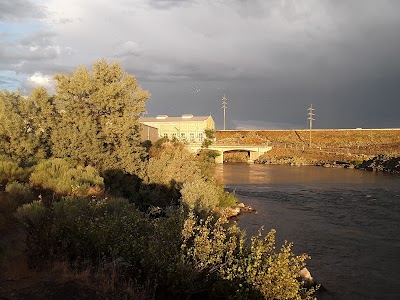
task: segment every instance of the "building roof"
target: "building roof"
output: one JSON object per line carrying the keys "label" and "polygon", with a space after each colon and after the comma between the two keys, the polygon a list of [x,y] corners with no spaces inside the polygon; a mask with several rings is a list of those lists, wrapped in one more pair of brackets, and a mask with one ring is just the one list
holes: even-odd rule
{"label": "building roof", "polygon": [[185,121],[183,122],[200,121],[205,121],[211,117],[212,116],[195,116],[188,114],[187,115],[183,115],[180,117],[170,117],[166,115],[160,115],[156,117],[142,117],[138,120],[141,122],[180,122]]}

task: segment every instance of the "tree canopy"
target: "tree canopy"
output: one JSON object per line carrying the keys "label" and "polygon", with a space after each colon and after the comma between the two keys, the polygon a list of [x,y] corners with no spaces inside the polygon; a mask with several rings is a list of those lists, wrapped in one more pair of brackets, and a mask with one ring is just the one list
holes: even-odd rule
{"label": "tree canopy", "polygon": [[23,97],[20,93],[0,92],[0,145],[4,153],[18,160],[36,160],[41,158],[54,157],[70,158],[86,165],[94,165],[100,170],[119,169],[131,173],[135,172],[144,154],[144,150],[140,145],[140,130],[139,115],[145,111],[145,103],[150,94],[138,85],[135,77],[125,72],[117,62],[109,63],[105,60],[100,60],[95,63],[91,73],[85,66],[81,66],[72,74],[58,74],[54,76],[56,83],[56,92],[54,96],[50,96],[43,88],[34,89],[29,97]]}

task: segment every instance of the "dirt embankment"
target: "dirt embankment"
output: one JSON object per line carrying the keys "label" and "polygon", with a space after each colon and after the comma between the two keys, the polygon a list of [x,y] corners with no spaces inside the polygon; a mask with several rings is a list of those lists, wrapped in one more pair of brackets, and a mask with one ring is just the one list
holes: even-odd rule
{"label": "dirt embankment", "polygon": [[400,157],[400,129],[339,129],[335,130],[313,130],[311,133],[311,147],[309,146],[310,142],[310,132],[306,130],[240,130],[216,131],[216,144],[223,145],[233,144],[234,145],[271,145],[273,149],[260,157],[258,163],[303,165],[323,165],[331,167],[337,166],[346,167],[352,167],[362,162],[380,154],[384,154],[391,157]]}

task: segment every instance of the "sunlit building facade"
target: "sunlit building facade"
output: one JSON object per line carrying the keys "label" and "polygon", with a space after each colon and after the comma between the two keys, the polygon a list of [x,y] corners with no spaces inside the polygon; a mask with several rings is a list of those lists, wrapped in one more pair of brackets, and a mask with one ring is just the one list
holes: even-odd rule
{"label": "sunlit building facade", "polygon": [[170,139],[176,139],[193,143],[201,143],[205,138],[205,130],[208,129],[215,130],[215,123],[211,115],[209,116],[194,116],[191,114],[185,114],[180,117],[170,117],[166,115],[159,115],[156,117],[144,117],[140,118],[140,123],[158,129],[158,138],[166,137]]}

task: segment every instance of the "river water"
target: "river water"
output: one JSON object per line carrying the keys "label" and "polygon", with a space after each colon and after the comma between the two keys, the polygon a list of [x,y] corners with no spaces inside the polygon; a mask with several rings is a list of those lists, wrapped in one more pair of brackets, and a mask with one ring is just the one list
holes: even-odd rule
{"label": "river water", "polygon": [[302,167],[247,164],[221,164],[216,167],[216,176],[230,191],[234,191],[241,201],[257,209],[257,214],[243,214],[238,221],[241,228],[246,230],[249,235],[254,235],[263,224],[267,232],[272,228],[277,229],[277,247],[287,240],[294,243],[293,252],[297,254],[306,253],[312,257],[307,262],[307,267],[316,281],[325,287],[328,291],[317,294],[317,299],[400,299],[400,176],[347,169],[334,169],[318,167]]}

